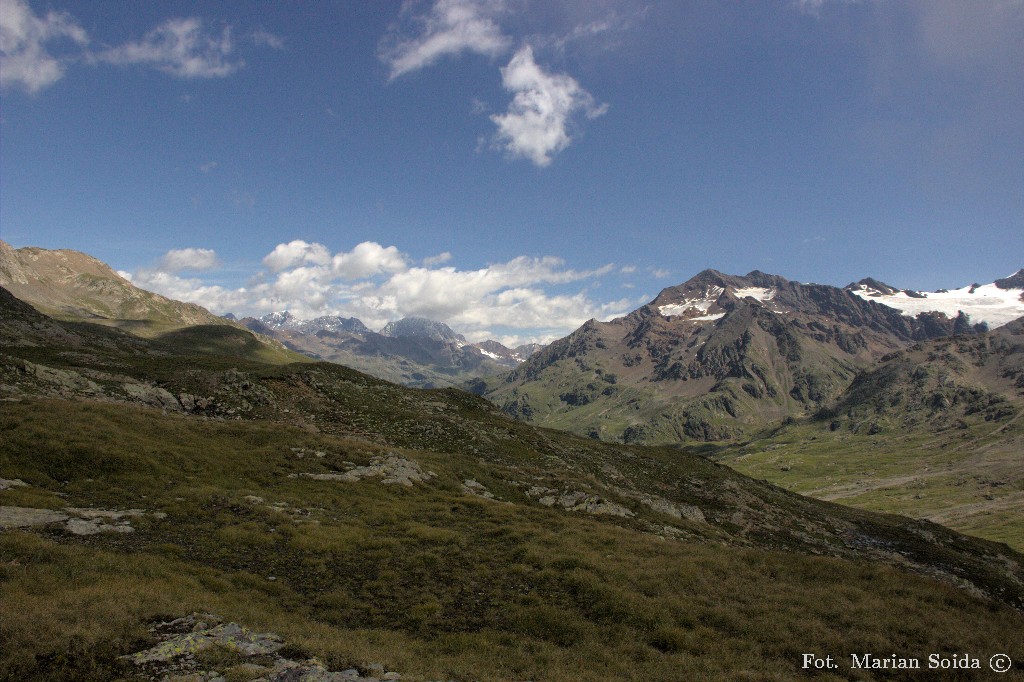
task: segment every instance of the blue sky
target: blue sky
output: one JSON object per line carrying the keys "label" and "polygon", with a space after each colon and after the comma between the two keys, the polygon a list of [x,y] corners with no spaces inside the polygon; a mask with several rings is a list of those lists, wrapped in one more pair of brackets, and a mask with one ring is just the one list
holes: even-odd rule
{"label": "blue sky", "polygon": [[0,237],[14,245],[80,249],[109,263],[142,286],[226,312],[257,314],[288,308],[305,317],[331,313],[359,316],[372,327],[408,314],[442,319],[471,337],[514,341],[563,335],[588,318],[622,314],[707,267],[741,275],[756,268],[795,279],[842,285],[865,276],[920,290],[991,281],[1024,266],[1024,1],[767,0],[755,2],[468,0],[409,2],[84,2],[0,0]]}

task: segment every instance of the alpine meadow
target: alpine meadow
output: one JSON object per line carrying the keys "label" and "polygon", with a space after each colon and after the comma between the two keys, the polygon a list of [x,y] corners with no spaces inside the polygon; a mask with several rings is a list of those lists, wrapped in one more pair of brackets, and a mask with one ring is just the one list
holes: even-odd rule
{"label": "alpine meadow", "polygon": [[758,3],[676,0],[427,0],[313,3],[0,0],[0,680],[35,682],[407,682],[1024,680],[1024,33],[1023,0],[768,0]]}

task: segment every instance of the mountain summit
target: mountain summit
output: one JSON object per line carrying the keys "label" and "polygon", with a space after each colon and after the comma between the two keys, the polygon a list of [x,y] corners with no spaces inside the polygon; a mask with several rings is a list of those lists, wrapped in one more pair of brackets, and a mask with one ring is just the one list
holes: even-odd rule
{"label": "mountain summit", "polygon": [[150,334],[193,325],[208,324],[223,325],[232,323],[195,304],[181,302],[138,288],[100,260],[81,252],[66,249],[54,250],[31,247],[15,249],[5,242],[0,240],[0,284],[18,298],[55,317],[72,320],[87,320],[128,329],[136,333]]}
{"label": "mountain summit", "polygon": [[380,334],[386,337],[396,338],[411,337],[426,338],[443,342],[451,342],[459,344],[466,344],[465,336],[456,333],[444,323],[418,317],[407,317],[399,320],[390,322],[381,330]]}
{"label": "mountain summit", "polygon": [[676,442],[687,439],[716,440],[735,437],[778,420],[815,411],[843,392],[859,371],[912,341],[973,331],[967,317],[928,312],[913,318],[850,290],[825,285],[803,284],[758,271],[740,277],[707,269],[682,284],[664,289],[654,300],[626,316],[609,322],[590,321],[567,337],[555,342],[513,371],[504,383],[489,386],[485,394],[509,413],[543,425],[625,442]]}

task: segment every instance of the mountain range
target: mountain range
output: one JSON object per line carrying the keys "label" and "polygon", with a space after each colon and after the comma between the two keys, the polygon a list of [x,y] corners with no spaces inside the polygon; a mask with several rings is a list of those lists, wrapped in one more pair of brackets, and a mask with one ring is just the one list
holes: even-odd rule
{"label": "mountain range", "polygon": [[870,279],[844,288],[796,282],[757,271],[737,277],[708,269],[680,285],[664,289],[654,300],[624,317],[607,322],[589,321],[570,335],[549,345],[503,378],[490,379],[479,391],[510,414],[531,422],[607,440],[649,443],[669,443],[692,439],[716,441],[741,437],[783,420],[812,414],[840,398],[859,374],[872,368],[880,359],[915,342],[946,336],[982,333],[991,325],[983,321],[976,323],[962,310],[996,312],[991,327],[1004,323],[1008,315],[1024,316],[1024,299],[1013,278],[985,287],[972,287],[957,295],[956,301],[974,301],[974,307],[962,305],[952,317],[941,311],[919,311],[912,315],[878,301],[950,301],[941,294],[911,296]]}
{"label": "mountain range", "polygon": [[[960,534],[933,523],[815,500],[714,463],[703,446],[652,447],[600,442],[515,421],[492,404],[459,390],[411,390],[330,362],[266,362],[254,334],[230,325],[199,325],[144,339],[108,325],[53,319],[0,288],[0,576],[4,597],[0,602],[0,678],[25,680],[198,679],[398,679],[419,680],[794,679],[803,675],[801,652],[892,651],[911,656],[952,650],[1024,660],[1019,633],[1024,627],[1024,556],[1004,544]],[[861,375],[865,393],[891,403],[898,395],[914,416],[926,406],[952,410],[948,418],[1006,424],[992,395],[965,396],[957,385],[990,375],[1016,387],[1016,330],[909,345],[884,360],[879,375]],[[885,423],[878,404],[823,417],[822,432],[881,439],[902,425]],[[696,317],[716,315],[734,302],[720,296]],[[964,363],[950,384],[938,374]],[[927,377],[917,377],[920,362],[934,364]],[[924,393],[901,387],[920,380]]]}
{"label": "mountain range", "polygon": [[468,343],[465,337],[452,331],[446,324],[422,318],[410,317],[391,322],[378,332],[371,331],[359,319],[324,316],[309,320],[299,320],[285,310],[254,318],[244,318],[240,322],[253,331],[277,339],[289,348],[314,358],[339,363],[406,386],[425,388],[457,386],[482,376],[507,372],[535,352],[539,346],[531,343],[511,350],[495,340]]}
{"label": "mountain range", "polygon": [[[509,349],[493,341],[471,344],[443,323],[415,318],[395,321],[375,333],[356,319],[331,316],[301,321],[285,311],[237,322],[138,289],[97,260],[76,252],[3,247],[0,282],[10,282],[29,302],[68,321],[90,320],[147,336],[173,354],[185,343],[222,356],[276,363],[327,359],[397,383],[420,387],[460,385],[486,397],[518,419],[612,442],[677,445],[695,441],[712,441],[703,453],[738,469],[801,492],[877,510],[903,512],[1024,548],[1019,487],[1024,471],[1019,456],[1022,446],[1019,323],[1004,322],[1011,314],[1024,313],[1024,271],[993,283],[931,293],[900,290],[869,278],[843,288],[795,282],[757,271],[741,277],[708,270],[664,292],[631,314],[608,322],[592,321],[549,346]],[[915,310],[906,302],[932,301],[946,310]]]}

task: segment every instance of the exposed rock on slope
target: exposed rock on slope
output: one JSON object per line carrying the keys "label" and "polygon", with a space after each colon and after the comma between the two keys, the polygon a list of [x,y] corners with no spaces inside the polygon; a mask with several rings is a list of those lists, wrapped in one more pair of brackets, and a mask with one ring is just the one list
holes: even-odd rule
{"label": "exposed rock on slope", "polygon": [[650,303],[624,317],[605,323],[590,321],[566,338],[556,341],[512,372],[501,385],[490,384],[485,394],[512,415],[537,423],[606,439],[633,442],[673,442],[686,439],[726,439],[784,418],[811,412],[830,402],[850,384],[856,373],[884,355],[916,340],[952,334],[966,323],[939,314],[910,318],[893,309],[832,286],[799,283],[756,271],[739,278],[708,269],[680,286],[665,289]]}
{"label": "exposed rock on slope", "polygon": [[995,422],[1014,417],[1024,405],[1024,320],[1018,320],[989,333],[965,337],[939,339],[917,344],[885,357],[877,367],[859,376],[836,404],[825,412],[822,418],[832,419],[836,428],[848,423],[850,428],[879,432],[885,429],[898,429],[924,422],[938,428],[954,426],[965,416],[978,415]]}

